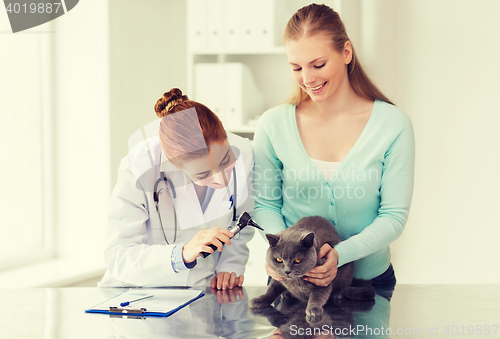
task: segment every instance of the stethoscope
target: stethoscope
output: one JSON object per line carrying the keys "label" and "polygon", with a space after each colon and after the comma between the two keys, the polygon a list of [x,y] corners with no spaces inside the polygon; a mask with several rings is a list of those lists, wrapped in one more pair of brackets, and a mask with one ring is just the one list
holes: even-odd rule
{"label": "stethoscope", "polygon": [[[159,167],[160,171],[160,178],[157,179],[154,185],[153,199],[155,204],[156,210],[158,214],[165,241],[168,244],[170,244],[167,239],[165,231],[163,225],[159,208],[159,198],[158,185],[164,180],[169,187],[172,193],[174,208],[174,218],[175,222],[174,237],[173,244],[176,240],[178,223],[175,209],[176,191],[172,181],[167,179],[164,171],[161,171],[161,162]],[[233,175],[234,186],[233,195],[230,196],[230,200],[232,204],[233,212],[232,220],[231,224],[228,228],[234,227],[237,219],[236,214],[236,205],[237,187],[237,183],[235,166],[232,171]]]}

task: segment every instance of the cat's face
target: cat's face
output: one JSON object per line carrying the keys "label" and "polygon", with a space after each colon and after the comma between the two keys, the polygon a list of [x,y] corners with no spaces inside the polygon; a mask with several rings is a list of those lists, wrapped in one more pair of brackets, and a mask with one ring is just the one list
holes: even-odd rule
{"label": "cat's face", "polygon": [[285,234],[279,235],[266,234],[270,246],[267,252],[267,261],[270,266],[286,279],[298,278],[303,276],[316,266],[317,260],[317,246],[315,246],[314,235],[313,231],[302,235],[294,234]]}

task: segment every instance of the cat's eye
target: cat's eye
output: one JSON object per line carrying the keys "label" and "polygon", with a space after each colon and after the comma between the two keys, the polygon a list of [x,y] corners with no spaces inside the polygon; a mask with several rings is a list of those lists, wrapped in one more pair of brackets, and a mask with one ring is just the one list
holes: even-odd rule
{"label": "cat's eye", "polygon": [[297,258],[293,261],[296,263],[299,263],[303,260],[301,258]]}
{"label": "cat's eye", "polygon": [[278,263],[282,263],[283,261],[281,258],[277,257],[276,260]]}

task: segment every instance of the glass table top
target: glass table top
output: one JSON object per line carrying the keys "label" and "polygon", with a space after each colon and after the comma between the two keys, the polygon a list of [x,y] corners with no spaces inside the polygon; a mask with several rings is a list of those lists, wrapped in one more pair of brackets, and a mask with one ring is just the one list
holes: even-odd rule
{"label": "glass table top", "polygon": [[345,301],[326,307],[322,319],[314,324],[307,323],[304,311],[305,306],[290,299],[284,299],[279,305],[256,311],[249,309],[249,300],[266,292],[266,287],[246,287],[228,292],[205,289],[205,296],[166,318],[115,318],[102,314],[87,314],[84,310],[125,291],[123,289],[74,288],[0,289],[0,338],[87,338],[142,338],[331,338],[392,338],[405,336],[427,338],[500,338],[500,285],[397,285],[391,302],[377,295],[374,302],[351,302]]}

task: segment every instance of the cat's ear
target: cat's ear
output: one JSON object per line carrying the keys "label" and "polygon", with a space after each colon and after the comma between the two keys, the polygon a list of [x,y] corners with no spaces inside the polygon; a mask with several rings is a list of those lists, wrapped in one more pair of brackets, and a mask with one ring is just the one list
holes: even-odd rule
{"label": "cat's ear", "polygon": [[271,234],[266,234],[266,238],[267,238],[269,243],[271,247],[275,247],[278,242],[280,238],[281,237]]}
{"label": "cat's ear", "polygon": [[302,246],[306,248],[310,248],[313,246],[314,242],[314,234],[315,233],[311,232],[304,237],[301,242]]}

